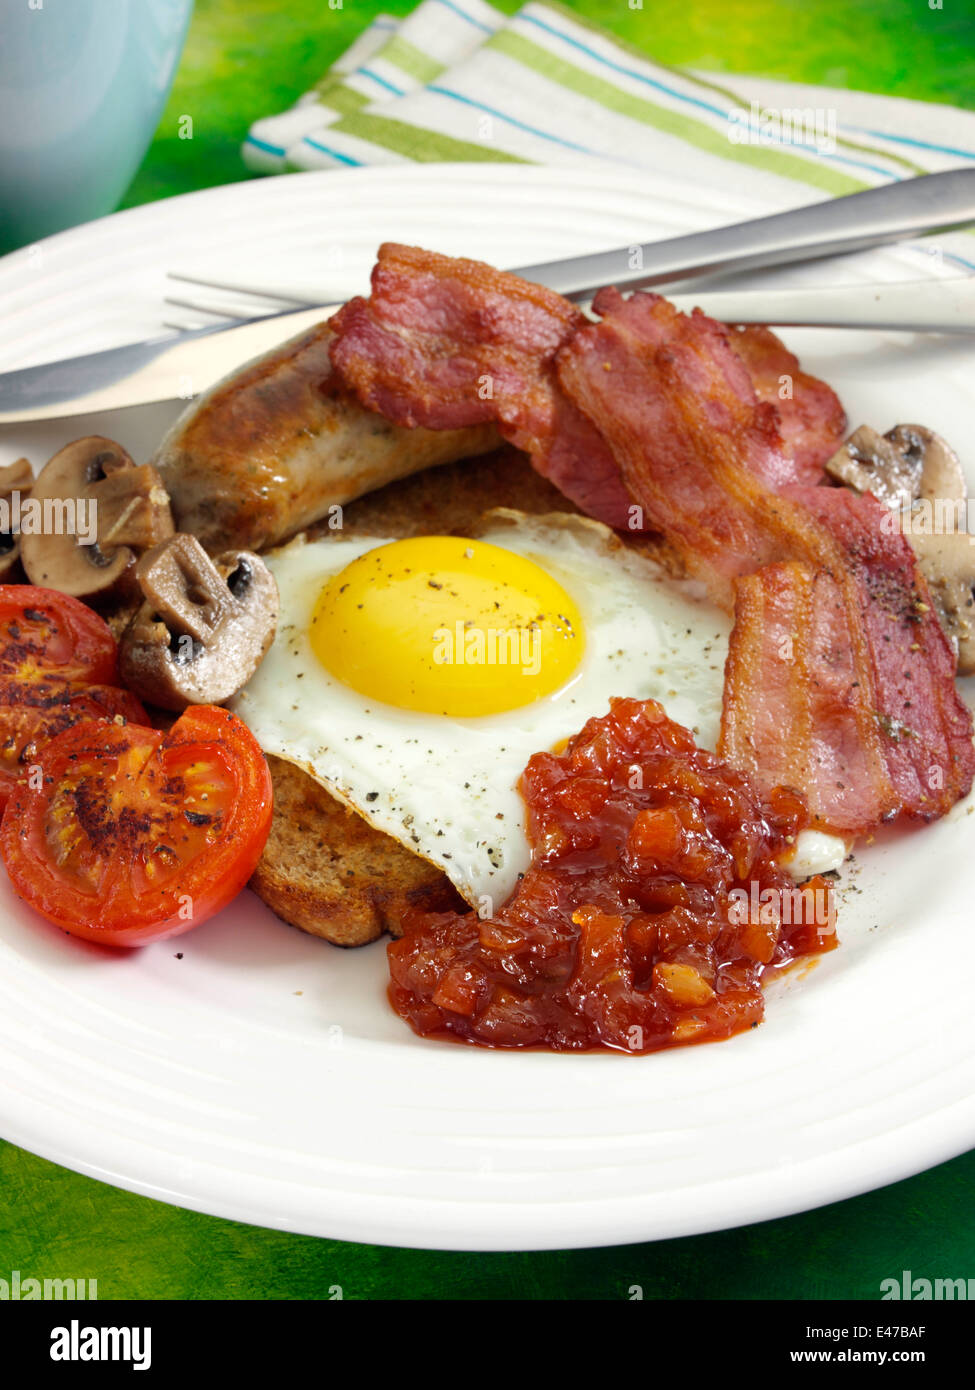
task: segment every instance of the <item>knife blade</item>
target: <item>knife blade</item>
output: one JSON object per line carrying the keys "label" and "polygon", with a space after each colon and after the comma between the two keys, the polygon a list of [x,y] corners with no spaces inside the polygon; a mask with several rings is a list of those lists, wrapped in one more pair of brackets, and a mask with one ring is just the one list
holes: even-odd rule
{"label": "knife blade", "polygon": [[289,311],[229,325],[221,324],[0,374],[0,425],[86,414],[167,400],[192,399],[235,368],[327,317],[340,306],[332,304]]}
{"label": "knife blade", "polygon": [[[781,213],[689,235],[519,268],[513,272],[582,302],[604,283],[634,289],[700,275],[784,264],[866,249],[929,231],[975,222],[975,169],[959,169],[914,178]],[[193,397],[247,361],[328,315],[338,306],[321,304],[231,325],[218,325],[0,374],[0,425]]]}

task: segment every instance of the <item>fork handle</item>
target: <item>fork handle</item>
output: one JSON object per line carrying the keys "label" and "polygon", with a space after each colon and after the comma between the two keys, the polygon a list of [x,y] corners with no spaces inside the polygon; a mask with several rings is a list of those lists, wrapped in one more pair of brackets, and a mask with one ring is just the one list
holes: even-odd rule
{"label": "fork handle", "polygon": [[520,268],[517,273],[573,299],[587,299],[600,287],[611,284],[632,289],[685,278],[690,274],[703,275],[779,265],[861,250],[928,232],[975,222],[975,169],[963,168],[904,180],[765,217],[671,239]]}

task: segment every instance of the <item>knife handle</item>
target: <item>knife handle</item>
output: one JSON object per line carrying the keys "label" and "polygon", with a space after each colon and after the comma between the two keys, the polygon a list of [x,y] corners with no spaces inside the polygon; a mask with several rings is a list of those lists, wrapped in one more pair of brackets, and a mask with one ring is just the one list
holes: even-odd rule
{"label": "knife handle", "polygon": [[610,284],[631,289],[679,280],[691,274],[702,275],[772,266],[861,250],[931,231],[975,222],[975,169],[965,168],[912,178],[777,214],[693,234],[519,269],[517,273],[575,300],[587,300],[598,288]]}

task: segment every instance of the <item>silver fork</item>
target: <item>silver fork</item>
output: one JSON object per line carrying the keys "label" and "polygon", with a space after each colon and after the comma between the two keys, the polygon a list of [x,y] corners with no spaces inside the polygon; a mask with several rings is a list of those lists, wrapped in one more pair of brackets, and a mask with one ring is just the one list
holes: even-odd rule
{"label": "silver fork", "polygon": [[[676,293],[668,297],[682,311],[698,307],[711,316],[725,322],[767,324],[773,326],[817,326],[923,332],[975,333],[975,275],[945,279],[873,283],[810,288],[721,290]],[[171,280],[233,296],[223,300],[188,290],[165,298],[165,304],[190,311],[190,316],[169,316],[165,326],[188,330],[209,326],[222,319],[244,321],[323,303],[339,302],[344,297],[332,291],[314,299],[304,299],[276,288],[171,272]]]}
{"label": "silver fork", "polygon": [[[584,304],[604,284],[634,289],[653,284],[680,287],[679,281],[771,267],[867,249],[934,230],[975,224],[975,167],[915,178],[750,221],[707,231],[518,269],[518,273]],[[326,308],[301,309],[302,303],[323,305],[344,298],[311,286],[292,287],[257,285],[226,288],[212,284],[209,296],[172,294],[183,303],[168,305],[170,321],[192,313],[200,327],[75,357],[0,373],[0,424],[174,399],[189,375],[197,392],[245,360],[295,331],[303,313],[308,324],[326,315]],[[781,290],[711,293],[679,297],[682,306],[697,302],[723,320],[968,333],[975,331],[975,281],[963,279],[825,290]],[[180,279],[181,286],[201,279]],[[256,321],[241,322],[241,313]]]}
{"label": "silver fork", "polygon": [[[580,302],[586,302],[601,285],[625,288],[672,284],[693,275],[698,278],[771,267],[866,249],[938,229],[971,224],[975,219],[975,168],[962,168],[910,179],[746,222],[669,239],[519,268],[518,273]],[[975,331],[975,305],[968,277],[953,281],[924,281],[914,284],[844,287],[840,290],[782,290],[735,292],[735,299],[709,297],[707,306],[714,315],[735,321],[961,332]],[[328,303],[340,297],[314,286],[292,287],[282,295],[280,287],[236,285],[229,281],[209,281],[210,287],[282,303]],[[186,283],[209,283],[196,276],[180,276]],[[183,293],[183,303],[203,307],[198,297],[190,302]],[[705,307],[703,292],[693,297]]]}
{"label": "silver fork", "polygon": [[162,326],[184,332],[213,326],[217,321],[243,322],[299,309],[342,302],[346,296],[332,291],[311,299],[287,292],[279,288],[235,283],[178,272],[168,272],[167,279],[175,282],[173,289],[179,292],[167,294],[163,301],[167,308]]}

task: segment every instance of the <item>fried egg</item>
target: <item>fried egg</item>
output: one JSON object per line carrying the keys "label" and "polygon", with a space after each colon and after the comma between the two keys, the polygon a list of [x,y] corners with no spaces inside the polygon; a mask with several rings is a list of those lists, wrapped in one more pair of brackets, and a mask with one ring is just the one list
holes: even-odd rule
{"label": "fried egg", "polygon": [[717,743],[730,620],[594,520],[562,514],[536,517],[498,508],[477,537],[424,536],[401,540],[369,537],[298,540],[265,556],[279,587],[281,619],[272,648],[233,706],[266,751],[297,764],[378,829],[443,870],[465,899],[484,914],[495,910],[512,892],[530,860],[519,780],[532,753],[559,748],[593,716],[607,713],[612,695],[656,699],[708,749]]}

